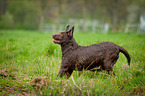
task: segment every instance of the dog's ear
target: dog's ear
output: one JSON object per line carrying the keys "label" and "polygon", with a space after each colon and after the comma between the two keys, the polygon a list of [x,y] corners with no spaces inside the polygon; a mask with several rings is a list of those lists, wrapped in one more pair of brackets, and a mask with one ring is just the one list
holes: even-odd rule
{"label": "dog's ear", "polygon": [[67,25],[66,30],[67,31],[69,31],[69,26],[71,25]]}
{"label": "dog's ear", "polygon": [[68,36],[72,38],[73,36],[74,26],[67,32],[68,34]]}

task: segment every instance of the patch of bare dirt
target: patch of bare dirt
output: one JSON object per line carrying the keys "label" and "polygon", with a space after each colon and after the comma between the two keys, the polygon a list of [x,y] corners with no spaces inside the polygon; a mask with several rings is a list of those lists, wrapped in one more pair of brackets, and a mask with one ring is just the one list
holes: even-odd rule
{"label": "patch of bare dirt", "polygon": [[44,88],[45,90],[46,88],[50,82],[50,79],[49,81],[47,77],[34,77],[29,83],[29,85],[31,85],[35,87],[37,91],[38,89],[41,95],[42,93]]}
{"label": "patch of bare dirt", "polygon": [[47,77],[34,77],[31,81],[30,83],[29,81],[29,84],[35,86],[37,90],[38,89],[41,89],[45,87],[47,87],[48,81],[47,82]]}
{"label": "patch of bare dirt", "polygon": [[132,96],[136,95],[134,96],[145,96],[145,86],[140,86],[136,88],[131,92],[130,96],[131,95]]}
{"label": "patch of bare dirt", "polygon": [[[0,87],[0,92],[2,92],[2,95],[9,95],[7,94],[11,95],[15,95],[13,94],[21,96],[23,95],[32,96],[36,96],[36,94],[40,94],[41,95],[44,89],[46,89],[47,86],[49,86],[47,85],[51,83],[51,79],[50,81],[47,77],[35,77],[31,79],[27,77],[23,79],[26,80],[31,81],[25,84],[27,85],[28,84],[30,86],[34,87],[36,90],[31,91],[29,88],[20,86],[12,86],[12,85],[8,83],[9,84],[5,84],[1,86]],[[5,69],[0,70],[0,79],[10,80],[12,79],[11,83],[12,81],[12,83],[15,82],[16,78],[15,80],[15,75],[12,73],[8,72],[8,71],[5,67]],[[17,83],[22,83],[18,81]]]}
{"label": "patch of bare dirt", "polygon": [[9,74],[8,73],[8,72],[6,68],[1,70],[0,71],[0,76],[7,77],[11,75]]}
{"label": "patch of bare dirt", "polygon": [[1,70],[0,71],[0,78],[12,77],[10,78],[15,79],[14,74],[10,74],[6,68]]}

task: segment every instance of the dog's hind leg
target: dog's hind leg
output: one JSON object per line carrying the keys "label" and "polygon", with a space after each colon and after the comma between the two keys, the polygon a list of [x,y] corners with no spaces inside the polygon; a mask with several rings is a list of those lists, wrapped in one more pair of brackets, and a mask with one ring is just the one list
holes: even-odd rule
{"label": "dog's hind leg", "polygon": [[113,62],[108,61],[104,61],[102,68],[102,69],[107,71],[108,73],[108,74],[112,75],[112,73],[115,77],[115,75],[113,71],[113,65],[115,65],[111,63]]}
{"label": "dog's hind leg", "polygon": [[119,54],[113,54],[109,56],[107,57],[109,58],[105,58],[102,65],[102,69],[107,71],[109,75],[110,74],[111,76],[111,74],[115,75],[113,71],[113,67],[117,60],[118,60],[119,56]]}

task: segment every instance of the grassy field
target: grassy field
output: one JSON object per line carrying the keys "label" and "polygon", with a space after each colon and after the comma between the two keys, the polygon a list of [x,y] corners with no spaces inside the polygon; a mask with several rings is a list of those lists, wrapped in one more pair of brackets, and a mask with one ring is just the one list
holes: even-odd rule
{"label": "grassy field", "polygon": [[61,78],[57,78],[57,74],[59,70],[61,61],[61,51],[59,45],[53,43],[52,33],[42,33],[35,31],[13,30],[0,30],[0,95],[34,95],[40,96],[38,95],[67,96],[104,96],[102,95],[109,96],[125,96],[136,95],[141,96],[145,95],[145,35],[137,34],[111,33],[107,34],[95,33],[97,34],[87,33],[75,33],[74,36],[76,40],[80,45],[84,46],[105,41],[110,41],[115,43],[125,48],[129,53],[131,57],[131,65],[128,67],[127,60],[123,54],[120,54],[120,57],[113,69],[116,76],[112,76],[108,75],[105,71],[99,72],[81,71],[83,72],[74,71],[72,75],[69,79]]}

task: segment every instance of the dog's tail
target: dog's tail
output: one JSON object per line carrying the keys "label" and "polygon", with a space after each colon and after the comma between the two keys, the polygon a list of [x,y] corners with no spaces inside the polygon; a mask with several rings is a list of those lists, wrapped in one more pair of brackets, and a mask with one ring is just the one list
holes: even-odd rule
{"label": "dog's tail", "polygon": [[125,49],[120,46],[117,47],[119,47],[119,51],[123,53],[126,57],[128,62],[128,65],[130,65],[130,63],[131,59],[129,54]]}

